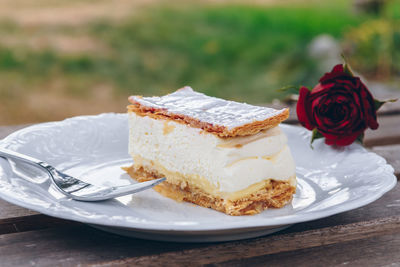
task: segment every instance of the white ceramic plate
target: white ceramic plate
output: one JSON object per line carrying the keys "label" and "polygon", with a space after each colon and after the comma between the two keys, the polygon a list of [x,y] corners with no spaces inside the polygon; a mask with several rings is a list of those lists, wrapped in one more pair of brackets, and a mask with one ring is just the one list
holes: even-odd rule
{"label": "white ceramic plate", "polygon": [[[0,197],[10,202],[51,216],[83,222],[104,230],[130,236],[158,240],[194,242],[223,241],[254,237],[274,232],[296,223],[317,219],[357,208],[372,202],[394,187],[396,183],[393,168],[381,157],[366,150],[357,144],[338,150],[325,145],[319,140],[314,143],[314,149],[310,148],[309,142],[310,132],[297,126],[281,125],[288,138],[297,167],[296,169],[298,180],[297,192],[291,204],[281,209],[271,209],[254,216],[232,217],[216,211],[186,203],[179,203],[164,197],[151,190],[109,201],[93,203],[81,202],[67,199],[53,188],[45,174],[40,171],[26,165],[12,163],[0,158]],[[119,167],[131,165],[131,160],[128,154],[128,137],[127,116],[123,114],[104,114],[96,116],[86,116],[76,117],[62,121],[35,125],[14,133],[0,142],[0,146],[20,152],[46,161],[64,172],[94,184],[105,185],[126,185],[134,182]]]}

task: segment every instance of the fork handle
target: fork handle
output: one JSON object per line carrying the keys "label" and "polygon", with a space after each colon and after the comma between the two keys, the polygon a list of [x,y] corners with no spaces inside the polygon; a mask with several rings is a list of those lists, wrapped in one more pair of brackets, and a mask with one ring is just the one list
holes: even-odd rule
{"label": "fork handle", "polygon": [[43,161],[23,154],[3,148],[0,147],[0,157],[2,157],[14,159],[27,163],[33,166],[41,168],[49,174],[52,180],[54,180],[57,175],[58,178],[58,172],[54,167],[47,163]]}
{"label": "fork handle", "polygon": [[70,185],[73,184],[88,185],[87,183],[61,173],[52,166],[47,163],[43,161],[23,154],[0,147],[0,157],[2,157],[19,160],[23,162],[27,163],[33,166],[38,167],[44,170],[50,177],[52,181],[56,184],[56,188],[61,192],[69,196],[68,193],[64,192],[63,189],[60,189],[60,180],[62,180],[61,184],[66,184]]}
{"label": "fork handle", "polygon": [[45,169],[47,168],[44,166],[49,165],[43,161],[40,160],[23,154],[0,147],[0,156],[3,157],[15,159],[20,160],[24,162],[28,163],[35,166],[41,167]]}

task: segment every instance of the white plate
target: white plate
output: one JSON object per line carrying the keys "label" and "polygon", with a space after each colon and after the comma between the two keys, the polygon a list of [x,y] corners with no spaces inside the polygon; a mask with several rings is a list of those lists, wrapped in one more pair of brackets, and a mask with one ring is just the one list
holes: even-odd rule
{"label": "white plate", "polygon": [[[297,167],[296,169],[298,180],[297,192],[291,204],[281,209],[271,209],[254,216],[232,217],[216,211],[186,203],[179,203],[164,197],[151,190],[105,202],[89,203],[70,200],[59,194],[49,183],[47,178],[42,172],[25,165],[12,163],[0,158],[0,197],[10,202],[51,216],[83,222],[108,231],[130,236],[159,240],[194,242],[223,241],[247,238],[268,234],[284,228],[293,224],[321,218],[360,207],[372,202],[394,187],[396,183],[393,168],[381,157],[366,150],[357,143],[342,149],[334,149],[323,144],[321,140],[314,143],[314,150],[310,148],[309,142],[310,132],[300,127],[285,125],[281,125],[288,138]],[[124,185],[134,182],[119,167],[132,164],[127,151],[128,145],[127,115],[123,114],[103,114],[96,116],[86,116],[76,117],[62,121],[40,124],[15,132],[0,142],[1,146],[44,160],[55,166],[60,170],[94,184],[105,185]]]}

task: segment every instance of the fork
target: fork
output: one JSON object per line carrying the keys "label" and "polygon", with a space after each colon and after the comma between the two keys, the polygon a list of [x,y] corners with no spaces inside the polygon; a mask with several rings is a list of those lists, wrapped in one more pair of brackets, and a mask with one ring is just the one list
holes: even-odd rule
{"label": "fork", "polygon": [[9,159],[19,160],[21,161],[37,167],[47,172],[52,183],[59,192],[72,199],[80,201],[86,201],[90,202],[95,201],[101,201],[135,193],[148,189],[164,181],[166,178],[161,178],[145,182],[122,186],[108,187],[98,186],[87,183],[59,171],[49,164],[41,160],[13,151],[4,148],[0,148],[0,156]]}

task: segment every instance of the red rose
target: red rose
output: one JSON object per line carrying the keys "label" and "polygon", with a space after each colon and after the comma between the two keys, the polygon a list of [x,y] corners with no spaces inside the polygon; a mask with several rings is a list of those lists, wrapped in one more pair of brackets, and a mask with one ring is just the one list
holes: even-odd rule
{"label": "red rose", "polygon": [[316,130],[325,137],[325,143],[329,145],[345,146],[354,142],[368,128],[377,129],[378,125],[376,117],[376,111],[373,97],[367,88],[358,77],[354,77],[350,72],[346,70],[342,64],[335,66],[331,72],[324,75],[320,80],[318,85],[311,91],[305,87],[300,88],[299,99],[297,105],[297,113],[300,123],[309,130]]}

